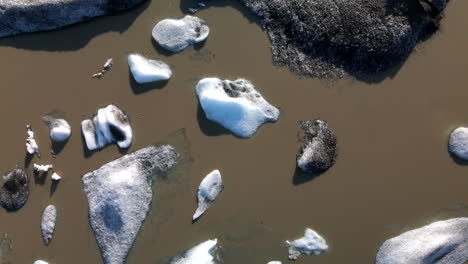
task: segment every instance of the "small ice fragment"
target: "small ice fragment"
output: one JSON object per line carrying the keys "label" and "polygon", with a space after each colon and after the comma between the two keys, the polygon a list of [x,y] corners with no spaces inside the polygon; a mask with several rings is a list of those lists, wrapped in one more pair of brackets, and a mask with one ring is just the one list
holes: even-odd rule
{"label": "small ice fragment", "polygon": [[51,177],[53,179],[51,180],[57,181],[61,179],[61,175],[60,177],[56,172],[54,172]]}
{"label": "small ice fragment", "polygon": [[32,264],[47,264],[49,263],[42,260],[37,260]]}
{"label": "small ice fragment", "polygon": [[113,64],[113,60],[114,59],[110,58],[108,59],[107,59],[101,71],[92,75],[93,78],[98,78],[100,79],[105,72],[109,71]]}
{"label": "small ice fragment", "polygon": [[215,264],[215,256],[217,248],[217,238],[212,240],[208,240],[197,245],[179,256],[174,258],[169,264]]}
{"label": "small ice fragment", "polygon": [[279,261],[271,261],[266,264],[283,264]]}
{"label": "small ice fragment", "polygon": [[188,10],[193,14],[197,12],[199,10],[196,8],[189,8]]}
{"label": "small ice fragment", "polygon": [[286,240],[286,245],[289,250],[289,254],[288,258],[291,260],[296,260],[301,254],[312,255],[319,255],[323,253],[328,250],[328,246],[324,238],[310,228],[306,228],[305,232],[304,237],[295,240],[291,242]]}
{"label": "small ice fragment", "polygon": [[34,167],[34,171],[37,172],[48,172],[48,170],[53,168],[53,165],[49,164],[45,165],[34,164],[33,167]]}
{"label": "small ice fragment", "polygon": [[196,4],[200,7],[205,8],[206,6],[207,5],[203,2],[199,2]]}
{"label": "small ice fragment", "polygon": [[139,54],[133,53],[128,55],[128,64],[133,77],[134,77],[135,81],[141,84],[146,83],[165,80],[169,80],[172,76],[172,72],[170,68],[167,64],[162,61],[148,59]]}
{"label": "small ice fragment", "polygon": [[200,184],[198,192],[198,206],[194,214],[192,219],[195,220],[201,216],[205,212],[220,193],[223,189],[222,177],[219,170],[214,170],[204,178]]}
{"label": "small ice fragment", "polygon": [[39,158],[40,156],[40,152],[39,154],[38,146],[36,142],[34,137],[34,133],[31,126],[29,125],[27,125],[27,132],[28,136],[26,140],[26,148],[28,153],[32,155],[36,154],[36,152]]}

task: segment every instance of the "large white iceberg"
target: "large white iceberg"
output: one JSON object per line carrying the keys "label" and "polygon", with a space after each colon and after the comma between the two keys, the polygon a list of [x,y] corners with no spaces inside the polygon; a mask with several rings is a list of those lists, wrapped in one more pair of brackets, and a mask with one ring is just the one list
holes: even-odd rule
{"label": "large white iceberg", "polygon": [[148,59],[141,55],[133,53],[128,55],[128,64],[131,72],[136,82],[141,83],[139,84],[153,82],[163,80],[169,80],[172,76],[172,72],[169,66],[165,63],[161,61]]}
{"label": "large white iceberg", "polygon": [[247,138],[252,136],[263,123],[268,122],[275,122],[279,116],[279,110],[267,102],[255,89],[251,82],[243,79],[239,79],[235,81],[225,80],[223,81],[217,78],[206,78],[199,81],[196,87],[196,92],[201,105],[208,119],[218,123],[239,137]]}
{"label": "large white iceberg", "polygon": [[152,31],[152,36],[157,43],[162,47],[173,52],[179,52],[192,44],[204,41],[209,36],[209,27],[207,26],[205,21],[197,17],[187,15],[181,19],[164,19],[156,24]]}
{"label": "large white iceberg", "polygon": [[198,197],[198,206],[194,214],[192,219],[195,220],[201,216],[205,212],[220,193],[223,189],[222,177],[218,169],[210,173],[204,178],[200,184],[197,197]]}
{"label": "large white iceberg", "polygon": [[323,253],[328,250],[328,246],[324,238],[308,227],[305,231],[304,237],[295,240],[291,242],[286,240],[286,244],[288,248],[289,252],[288,258],[292,260],[296,260],[301,254],[312,255],[319,255]]}
{"label": "large white iceberg", "polygon": [[41,226],[41,230],[44,243],[47,245],[49,244],[53,236],[55,229],[57,213],[57,211],[54,205],[50,205],[45,208],[45,209],[42,216]]}
{"label": "large white iceberg", "polygon": [[84,189],[88,201],[90,225],[93,230],[105,264],[123,264],[149,210],[153,195],[152,189],[153,177],[158,174],[167,173],[176,163],[179,155],[174,148],[168,145],[153,145],[124,156],[106,164],[94,171],[85,174],[82,178]]}
{"label": "large white iceberg", "polygon": [[217,243],[217,238],[212,240],[208,240],[199,244],[196,246],[177,257],[174,258],[169,264],[215,264],[217,261],[216,257]]}
{"label": "large white iceberg", "polygon": [[433,223],[420,228],[408,231],[384,242],[377,254],[375,264],[460,264],[467,263],[468,259],[468,217],[461,217]]}
{"label": "large white iceberg", "polygon": [[111,104],[106,107],[100,108],[97,112],[93,119],[86,119],[82,121],[81,126],[86,145],[90,151],[100,149],[114,142],[121,148],[129,148],[132,142],[133,134],[129,119],[125,113],[114,104]]}

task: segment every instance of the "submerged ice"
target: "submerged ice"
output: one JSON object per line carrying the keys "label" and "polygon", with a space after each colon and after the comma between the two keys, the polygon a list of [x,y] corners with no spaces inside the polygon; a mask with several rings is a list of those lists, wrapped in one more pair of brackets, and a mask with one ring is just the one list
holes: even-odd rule
{"label": "submerged ice", "polygon": [[225,80],[224,81],[217,78],[206,78],[199,81],[196,87],[196,91],[200,104],[209,120],[213,121],[218,123],[239,137],[248,138],[252,136],[263,123],[267,122],[275,122],[279,116],[279,110],[267,102],[255,89],[251,82],[243,79],[239,79],[235,81]]}
{"label": "submerged ice", "polygon": [[286,240],[286,244],[288,248],[289,253],[288,258],[292,260],[298,259],[301,254],[312,255],[319,255],[323,253],[328,250],[328,246],[324,238],[308,227],[305,231],[304,237],[295,240],[291,242]]}
{"label": "submerged ice", "polygon": [[105,164],[100,168],[84,175],[82,179],[86,196],[88,201],[90,223],[93,230],[105,264],[119,264],[124,263],[143,222],[146,218],[153,195],[152,188],[153,176],[168,172],[176,163],[179,155],[171,145],[152,145]]}
{"label": "submerged ice", "polygon": [[81,124],[82,131],[87,148],[92,151],[95,150],[100,149],[112,143],[116,143],[121,148],[129,148],[132,142],[133,134],[129,119],[123,111],[114,104],[109,105],[99,109],[93,119],[84,119]]}
{"label": "submerged ice", "polygon": [[201,243],[185,252],[179,256],[175,257],[169,264],[213,264],[217,263],[216,255],[217,245],[217,239],[212,239]]}
{"label": "submerged ice", "polygon": [[193,216],[192,220],[195,220],[201,216],[205,212],[220,193],[223,189],[222,177],[219,170],[215,170],[209,174],[204,178],[200,184],[198,191],[198,206]]}
{"label": "submerged ice", "polygon": [[165,63],[163,61],[148,59],[141,55],[133,53],[128,55],[128,64],[133,77],[135,81],[141,84],[146,83],[164,80],[169,80],[172,76],[172,72],[169,66]]}

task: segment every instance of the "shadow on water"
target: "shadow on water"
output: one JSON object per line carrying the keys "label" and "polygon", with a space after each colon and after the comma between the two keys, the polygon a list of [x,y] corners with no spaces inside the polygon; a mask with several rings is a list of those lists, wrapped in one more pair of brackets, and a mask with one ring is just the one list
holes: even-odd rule
{"label": "shadow on water", "polygon": [[315,179],[321,176],[324,172],[305,173],[296,166],[293,176],[293,184],[296,185],[300,185],[306,183]]}
{"label": "shadow on water", "polygon": [[468,166],[468,161],[461,158],[457,156],[449,151],[448,152],[450,156],[453,160],[453,161],[459,165],[464,166]]}
{"label": "shadow on water", "polygon": [[35,155],[32,155],[27,152],[26,152],[24,160],[24,168],[28,168],[34,156]]}
{"label": "shadow on water", "polygon": [[131,73],[129,75],[129,80],[132,91],[135,95],[138,95],[153,90],[157,90],[161,89],[165,87],[169,81],[169,80],[160,81],[142,84],[137,83],[133,77]]}
{"label": "shadow on water", "polygon": [[62,51],[77,50],[82,48],[88,44],[90,40],[99,35],[109,32],[118,32],[123,33],[131,26],[136,19],[149,5],[151,1],[142,1],[144,2],[131,9],[112,15],[92,18],[87,21],[65,26],[59,29],[43,32],[26,33],[14,36],[6,37],[0,39],[0,46],[16,47],[21,49],[55,51]]}
{"label": "shadow on water", "polygon": [[220,125],[215,122],[209,120],[206,116],[200,104],[198,102],[197,113],[197,119],[200,129],[205,135],[210,136],[222,136],[220,135],[230,134],[230,132],[226,129]]}
{"label": "shadow on water", "polygon": [[51,186],[50,188],[49,197],[53,197],[52,196],[55,192],[59,184],[60,180],[52,180]]}
{"label": "shadow on water", "polygon": [[49,172],[41,172],[33,171],[34,179],[35,184],[44,185],[46,181],[48,173]]}
{"label": "shadow on water", "polygon": [[52,141],[51,144],[51,153],[54,157],[60,153],[64,148],[68,142],[68,138],[66,141],[62,142],[56,142]]}

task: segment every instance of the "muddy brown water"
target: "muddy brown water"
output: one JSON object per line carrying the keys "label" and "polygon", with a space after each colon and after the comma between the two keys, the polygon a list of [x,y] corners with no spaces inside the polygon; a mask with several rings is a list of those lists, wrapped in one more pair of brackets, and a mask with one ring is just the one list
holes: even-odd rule
{"label": "muddy brown water", "polygon": [[[151,29],[158,20],[168,17],[180,17],[195,1],[154,0],[124,14],[100,18],[52,32],[31,34],[0,39],[1,90],[0,119],[2,126],[0,170],[6,173],[17,164],[24,165],[26,124],[33,125],[42,154],[42,159],[34,158],[31,163],[52,163],[63,179],[52,192],[50,177],[43,183],[32,178],[32,164],[26,169],[32,180],[29,200],[22,209],[14,213],[0,212],[0,233],[7,233],[10,241],[2,240],[2,263],[31,263],[38,258],[54,263],[103,263],[88,220],[87,205],[81,180],[82,175],[122,155],[114,145],[88,157],[84,154],[79,122],[107,103],[116,103],[131,116],[135,137],[129,152],[159,141],[171,141],[188,155],[172,180],[156,184],[152,208],[129,255],[127,263],[163,263],[171,256],[204,240],[218,237],[223,249],[224,263],[265,263],[272,260],[288,261],[284,241],[302,236],[304,229],[309,226],[322,234],[330,245],[330,251],[322,256],[301,257],[296,263],[373,263],[377,249],[383,241],[406,230],[447,218],[468,215],[468,167],[453,160],[447,151],[447,136],[454,127],[468,124],[467,98],[468,68],[467,1],[453,0],[447,8],[441,31],[418,48],[395,75],[373,84],[347,79],[335,82],[299,78],[286,69],[273,66],[267,37],[247,11],[238,4],[224,0],[196,14],[209,23],[212,32],[204,45],[168,57],[151,42]],[[210,76],[233,79],[239,77],[250,79],[267,100],[282,109],[278,123],[265,125],[250,139],[237,139],[206,120],[198,108],[194,87],[198,79]],[[295,174],[295,156],[300,144],[297,139],[298,121],[313,118],[326,119],[337,133],[340,150],[336,165],[320,177],[308,179]],[[176,75],[166,84],[138,86],[130,78],[125,58],[128,52],[139,52],[171,64]],[[216,202],[198,222],[191,224],[191,218],[196,206],[195,194],[201,179],[213,169],[220,169],[226,187]],[[74,134],[61,153],[54,159],[48,152],[50,145],[48,130],[41,120],[41,116],[53,110],[65,112],[72,125]],[[55,235],[49,247],[43,244],[40,232],[41,213],[49,203],[58,206],[58,220]],[[98,71],[108,57],[114,57],[114,67],[100,80],[90,78],[91,74]]]}

